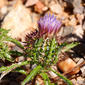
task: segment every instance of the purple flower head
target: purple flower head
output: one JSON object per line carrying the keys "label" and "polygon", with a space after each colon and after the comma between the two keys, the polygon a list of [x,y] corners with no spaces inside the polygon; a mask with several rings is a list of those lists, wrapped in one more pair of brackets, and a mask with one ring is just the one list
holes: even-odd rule
{"label": "purple flower head", "polygon": [[44,34],[48,33],[49,34],[53,33],[54,34],[58,31],[61,25],[61,22],[58,20],[57,20],[55,16],[50,14],[46,14],[44,17],[40,18],[40,21],[39,19],[38,24],[40,35],[41,36]]}

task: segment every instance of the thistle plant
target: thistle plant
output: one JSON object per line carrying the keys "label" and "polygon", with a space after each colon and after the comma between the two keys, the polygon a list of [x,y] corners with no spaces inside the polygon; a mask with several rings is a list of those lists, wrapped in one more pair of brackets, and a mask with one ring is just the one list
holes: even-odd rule
{"label": "thistle plant", "polygon": [[32,42],[33,40],[33,34],[34,34],[35,34],[34,36],[34,44],[33,42],[31,46],[29,42],[28,47],[25,52],[26,52],[27,56],[29,56],[31,59],[32,60],[31,65],[35,64],[37,65],[32,71],[26,78],[22,83],[22,85],[24,85],[29,81],[37,74],[40,74],[44,80],[45,84],[46,85],[52,85],[52,84],[47,74],[48,71],[52,71],[57,75],[63,79],[69,84],[67,85],[72,85],[72,82],[60,74],[61,73],[56,72],[50,68],[52,66],[50,65],[55,65],[57,63],[58,59],[58,56],[61,52],[63,48],[63,52],[67,51],[77,45],[79,43],[73,43],[69,44],[63,43],[60,45],[58,43],[56,39],[56,35],[58,32],[60,28],[61,24],[62,23],[58,20],[57,20],[55,16],[50,14],[46,14],[44,17],[40,18],[39,22],[38,20],[38,25],[39,31],[36,32],[38,33],[34,32],[36,33],[31,34]]}
{"label": "thistle plant", "polygon": [[[7,73],[13,71],[11,72],[15,71],[19,72],[27,76],[26,77],[22,82],[21,85],[25,85],[26,83],[30,81],[38,74],[42,77],[45,83],[45,85],[57,85],[54,83],[55,84],[51,83],[51,82],[48,76],[47,72],[50,71],[54,72],[57,75],[61,78],[67,83],[69,84],[67,85],[72,85],[72,82],[65,77],[63,76],[59,73],[55,71],[51,68],[51,66],[56,64],[58,60],[58,57],[61,52],[65,52],[74,47],[79,44],[77,43],[69,43],[71,44],[61,43],[63,44],[59,45],[56,39],[56,35],[58,32],[60,28],[62,23],[58,20],[57,20],[55,16],[50,14],[46,14],[44,17],[40,18],[40,20],[38,22],[38,26],[39,30],[36,30],[30,34],[29,33],[26,37],[26,45],[24,48],[20,43],[20,42],[7,36],[8,31],[7,30],[6,35],[3,33],[1,29],[0,30],[2,32],[0,36],[2,40],[1,39],[1,43],[2,41],[9,41],[16,44],[19,47],[23,50],[23,53],[21,53],[17,51],[12,51],[8,50],[5,52],[5,50],[3,50],[3,53],[5,53],[7,52],[9,55],[9,56],[14,55],[18,55],[26,57],[29,57],[30,59],[30,61],[26,61],[18,63],[12,63],[12,65],[10,66],[6,66],[8,67],[4,66],[0,67],[0,72],[2,72],[3,74],[3,72]],[[36,64],[36,66],[28,75],[25,70],[20,68],[21,66],[25,65],[29,64],[30,64],[31,69],[33,65]],[[5,42],[3,46],[0,42],[0,47],[1,45],[0,49],[1,52],[2,48],[4,48],[5,44],[7,46]],[[9,59],[10,58],[6,56],[8,55],[3,55],[3,58],[7,59],[8,61]],[[0,57],[2,55],[0,52]]]}

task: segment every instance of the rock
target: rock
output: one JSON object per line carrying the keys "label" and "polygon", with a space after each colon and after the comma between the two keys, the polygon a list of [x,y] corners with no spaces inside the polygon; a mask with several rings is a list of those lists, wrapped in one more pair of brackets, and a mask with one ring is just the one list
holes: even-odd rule
{"label": "rock", "polygon": [[16,58],[16,62],[21,62],[25,60],[25,57],[23,56],[19,56],[21,57]]}
{"label": "rock", "polygon": [[82,0],[77,1],[79,0],[65,0],[70,6],[71,4],[71,8],[73,5],[73,10],[74,14],[82,14],[84,10],[84,8],[82,4]]}
{"label": "rock", "polygon": [[80,69],[82,73],[82,77],[85,77],[85,64],[84,66],[80,68]]}
{"label": "rock", "polygon": [[74,1],[72,0],[63,0],[69,3],[72,3]]}
{"label": "rock", "polygon": [[8,3],[8,1],[6,0],[0,0],[0,8],[1,8],[7,5]]}
{"label": "rock", "polygon": [[34,69],[37,65],[35,63],[33,66],[32,64],[32,69]]}
{"label": "rock", "polygon": [[[85,65],[82,65],[84,66],[80,68],[80,69],[82,73],[82,77],[85,77]],[[78,65],[85,61],[83,58],[80,58],[80,59],[77,64]]]}
{"label": "rock", "polygon": [[1,27],[8,30],[9,28],[10,30],[11,31],[7,34],[13,38],[15,38],[22,41],[22,42],[25,41],[25,36],[32,31],[33,31],[32,26],[32,22],[30,14],[30,11],[26,8],[25,7],[22,3],[21,0],[18,0],[11,11],[10,11],[3,21],[2,26]]}
{"label": "rock", "polygon": [[48,72],[51,78],[54,78],[58,76],[54,73],[54,72],[50,71]]}
{"label": "rock", "polygon": [[85,22],[84,20],[83,29],[85,32]]}
{"label": "rock", "polygon": [[74,27],[72,26],[66,26],[61,28],[63,29],[59,31],[63,31],[61,32],[62,42],[70,42],[78,40],[77,39],[73,33],[74,29]]}
{"label": "rock", "polygon": [[57,14],[61,14],[63,11],[63,9],[60,4],[56,3],[58,4],[54,4],[49,7],[52,12]]}
{"label": "rock", "polygon": [[72,33],[74,28],[71,26],[66,26],[68,27],[63,27],[63,30],[62,37],[66,36]]}
{"label": "rock", "polygon": [[75,28],[74,32],[72,32],[82,39],[83,37],[84,31],[83,33],[82,25],[76,25]]}
{"label": "rock", "polygon": [[35,4],[34,9],[35,11],[41,14],[42,13],[43,13],[45,5],[40,1],[39,1]]}
{"label": "rock", "polygon": [[73,85],[78,85],[76,79],[72,79],[71,82],[72,80]]}
{"label": "rock", "polygon": [[[79,67],[72,71],[73,68],[77,66],[77,65],[71,58],[67,58],[63,60],[60,61],[60,63],[59,61],[57,65],[59,69],[63,72],[67,72],[71,75],[76,74],[80,71],[80,68]],[[69,72],[70,71],[72,72]]]}
{"label": "rock", "polygon": [[40,17],[39,14],[35,13],[32,13],[31,18],[32,16],[33,28],[37,29],[35,28],[38,28],[38,24],[37,23]]}
{"label": "rock", "polygon": [[36,78],[35,83],[35,85],[44,85],[44,82],[41,76],[39,74]]}
{"label": "rock", "polygon": [[78,0],[73,0],[72,2],[75,7],[79,6],[80,5],[82,0],[76,1]]}
{"label": "rock", "polygon": [[78,85],[85,85],[85,79],[81,77],[78,77],[77,80]]}
{"label": "rock", "polygon": [[85,59],[81,58],[80,59],[77,64],[77,65],[81,64],[84,60]]}
{"label": "rock", "polygon": [[70,21],[69,19],[68,25],[73,26],[75,26],[77,23],[77,21],[74,15],[73,15],[69,17]]}
{"label": "rock", "polygon": [[82,14],[84,10],[84,7],[80,6],[79,7],[75,7],[73,11],[74,11],[74,14]]}
{"label": "rock", "polygon": [[74,56],[73,55],[73,60],[77,63],[78,63],[80,59],[77,55],[74,59]]}
{"label": "rock", "polygon": [[[6,0],[0,0],[0,20],[3,20],[4,17],[8,11],[7,4],[8,6],[8,1]],[[0,22],[0,24],[1,24],[1,23]]]}
{"label": "rock", "polygon": [[73,4],[74,8],[73,12],[76,14],[82,14],[84,10],[84,8],[81,4],[82,0],[77,1],[79,0],[74,0],[72,4]]}
{"label": "rock", "polygon": [[[50,71],[48,73],[50,77],[50,78],[55,79],[57,77],[58,77],[54,72]],[[57,72],[58,72],[58,71],[57,67],[52,65],[50,68],[51,68]]]}
{"label": "rock", "polygon": [[76,14],[77,19],[79,24],[82,25],[84,23],[82,22],[84,18],[84,14]]}
{"label": "rock", "polygon": [[3,6],[5,7],[2,7],[0,11],[1,11],[2,14],[6,14],[8,10],[7,11],[7,6]]}
{"label": "rock", "polygon": [[39,0],[27,0],[27,1],[25,5],[27,7],[31,6],[36,4]]}

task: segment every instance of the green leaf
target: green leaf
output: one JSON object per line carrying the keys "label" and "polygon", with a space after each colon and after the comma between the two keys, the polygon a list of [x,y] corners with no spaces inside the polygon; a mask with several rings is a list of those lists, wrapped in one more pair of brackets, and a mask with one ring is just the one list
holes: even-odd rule
{"label": "green leaf", "polygon": [[9,51],[10,53],[10,55],[21,56],[23,56],[23,53],[16,51],[11,51],[13,50]]}
{"label": "green leaf", "polygon": [[78,45],[80,43],[76,42],[71,42],[73,43],[67,44],[66,45],[62,50],[62,52],[65,52]]}
{"label": "green leaf", "polygon": [[23,61],[25,62],[21,62],[13,64],[10,66],[5,67],[5,66],[0,67],[0,72],[2,73],[0,79],[0,80],[7,74],[18,67],[22,67],[21,66],[29,64],[29,62],[27,61]]}
{"label": "green leaf", "polygon": [[51,44],[49,53],[48,58],[50,59],[52,57],[52,53],[55,48],[55,38],[53,38]]}
{"label": "green leaf", "polygon": [[[10,55],[10,51],[8,47],[8,43],[7,45],[8,41],[9,41],[15,44],[21,48],[25,49],[24,48],[24,46],[22,46],[20,42],[15,39],[13,39],[6,34],[10,31],[8,30],[6,30],[2,28],[0,28],[0,60],[1,58],[4,62],[4,60],[9,60],[7,61],[13,62],[13,60],[11,56],[12,52]],[[18,52],[17,54],[19,54]]]}
{"label": "green leaf", "polygon": [[13,71],[21,73],[25,75],[27,75],[27,73],[24,69],[18,68],[17,68],[14,70]]}
{"label": "green leaf", "polygon": [[55,50],[55,57],[53,63],[54,64],[56,64],[57,60],[58,62],[58,57],[62,50],[62,48],[67,44],[65,43],[61,44],[59,47],[57,44],[57,48]]}
{"label": "green leaf", "polygon": [[21,85],[24,85],[28,82],[33,78],[34,78],[35,75],[39,72],[42,67],[40,66],[38,66],[34,68],[26,78],[22,81]]}
{"label": "green leaf", "polygon": [[40,73],[40,74],[44,80],[45,85],[51,85],[51,83],[47,74],[45,73]]}
{"label": "green leaf", "polygon": [[8,30],[7,30],[0,28],[0,41],[2,41],[6,39],[7,37]]}
{"label": "green leaf", "polygon": [[19,47],[23,49],[24,49],[24,46],[17,40],[10,37],[9,36],[7,40],[15,44]]}
{"label": "green leaf", "polygon": [[48,64],[51,60],[53,55],[53,51],[54,51],[56,47],[56,43],[55,45],[56,41],[54,37],[52,40],[51,40],[49,53],[47,57],[48,57],[47,62]]}
{"label": "green leaf", "polygon": [[4,67],[6,66],[4,66],[0,67],[0,72],[6,71],[13,70],[18,67],[22,67],[21,66],[29,64],[29,62],[27,61],[23,61],[25,62],[21,62],[13,64],[9,66]]}

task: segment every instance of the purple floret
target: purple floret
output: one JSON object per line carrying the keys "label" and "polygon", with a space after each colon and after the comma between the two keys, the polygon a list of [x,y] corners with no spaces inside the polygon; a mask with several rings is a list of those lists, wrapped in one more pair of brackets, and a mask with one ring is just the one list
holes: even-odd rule
{"label": "purple floret", "polygon": [[48,15],[47,13],[44,17],[40,18],[39,22],[38,20],[39,31],[41,36],[44,34],[49,33],[54,33],[55,34],[59,29],[61,25],[61,22],[58,20],[57,20],[55,16],[50,14]]}

